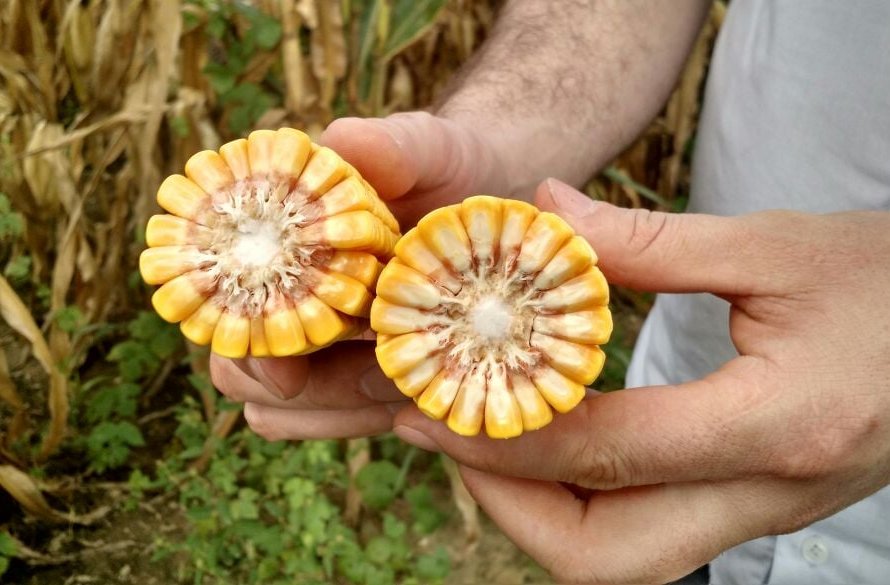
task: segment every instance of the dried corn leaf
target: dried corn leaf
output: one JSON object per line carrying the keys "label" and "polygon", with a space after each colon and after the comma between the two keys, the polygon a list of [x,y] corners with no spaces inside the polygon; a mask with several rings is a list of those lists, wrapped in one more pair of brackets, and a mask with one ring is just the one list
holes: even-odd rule
{"label": "dried corn leaf", "polygon": [[45,436],[41,448],[40,455],[43,459],[53,452],[62,440],[66,429],[69,407],[66,378],[58,371],[48,344],[41,333],[27,307],[5,279],[0,275],[0,314],[13,330],[18,332],[31,343],[33,353],[49,376],[48,404],[51,418],[49,430]]}
{"label": "dried corn leaf", "polygon": [[336,82],[346,74],[347,58],[346,44],[343,32],[342,12],[338,3],[321,0],[316,1],[317,26],[312,30],[311,51],[312,72],[320,84],[320,99],[322,107],[329,113],[332,109],[332,104],[336,91]]}
{"label": "dried corn leaf", "polygon": [[6,491],[29,513],[39,519],[48,522],[57,523],[89,525],[95,522],[107,514],[110,508],[102,507],[88,514],[82,515],[60,512],[52,508],[45,499],[34,479],[26,473],[11,465],[0,465],[0,486]]}
{"label": "dried corn leaf", "polygon": [[11,378],[5,352],[0,349],[0,400],[6,403],[16,410],[24,409],[24,403],[19,395]]}

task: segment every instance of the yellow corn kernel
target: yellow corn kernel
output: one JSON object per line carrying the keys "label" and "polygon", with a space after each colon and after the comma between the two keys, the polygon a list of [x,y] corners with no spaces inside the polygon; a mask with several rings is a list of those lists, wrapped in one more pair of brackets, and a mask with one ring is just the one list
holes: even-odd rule
{"label": "yellow corn kernel", "polygon": [[369,316],[370,306],[372,299],[371,292],[360,282],[343,274],[335,272],[324,272],[312,269],[310,279],[309,287],[313,294],[333,308],[348,315],[363,317]]}
{"label": "yellow corn kernel", "polygon": [[385,374],[429,416],[444,421],[453,432],[474,436],[482,429],[492,438],[511,438],[551,423],[554,410],[565,414],[586,396],[585,384],[592,383],[602,369],[605,355],[598,346],[607,341],[611,330],[607,283],[595,265],[596,257],[589,245],[555,214],[541,213],[526,203],[480,196],[430,213],[395,246],[395,257],[383,268],[377,283],[377,296],[371,307],[371,326],[377,333],[377,358]]}
{"label": "yellow corn kernel", "polygon": [[589,346],[533,332],[530,338],[530,345],[540,350],[549,364],[556,370],[575,381],[584,385],[592,383],[600,373],[604,364],[605,354],[598,346]]}
{"label": "yellow corn kernel", "polygon": [[177,246],[191,244],[206,247],[212,242],[212,230],[182,217],[168,214],[160,214],[151,216],[146,227],[146,244],[150,247]]}
{"label": "yellow corn kernel", "polygon": [[419,233],[431,251],[445,264],[460,273],[470,270],[472,256],[469,238],[458,214],[454,206],[448,206],[429,214],[419,221],[417,227]]}
{"label": "yellow corn kernel", "polygon": [[342,318],[338,312],[315,296],[308,294],[296,303],[297,312],[304,329],[306,337],[314,346],[323,347],[338,339],[342,339],[349,327],[350,323]]}
{"label": "yellow corn kernel", "polygon": [[413,398],[418,394],[428,387],[433,378],[441,371],[443,364],[443,360],[441,356],[436,355],[426,359],[402,376],[394,378],[394,382],[398,389],[405,395]]}
{"label": "yellow corn kernel", "polygon": [[269,164],[272,171],[285,176],[301,177],[312,150],[312,142],[305,133],[291,128],[282,128],[275,132]]}
{"label": "yellow corn kernel", "polygon": [[382,298],[376,298],[372,305],[370,316],[371,326],[373,330],[379,333],[395,335],[428,329],[434,326],[443,324],[436,314],[409,306],[391,303]]}
{"label": "yellow corn kernel", "polygon": [[540,272],[566,240],[572,237],[573,233],[571,227],[555,214],[545,212],[539,214],[529,227],[522,241],[518,259],[518,269],[525,274],[531,274]]}
{"label": "yellow corn kernel", "polygon": [[583,385],[567,377],[550,367],[544,365],[531,374],[531,378],[534,384],[546,401],[556,410],[561,413],[566,413],[573,409],[584,397],[586,392]]}
{"label": "yellow corn kernel", "polygon": [[245,355],[249,346],[250,338],[250,320],[247,316],[233,313],[229,311],[224,311],[219,318],[212,337],[211,350],[221,356],[235,358],[241,357]]}
{"label": "yellow corn kernel", "polygon": [[510,386],[519,406],[523,425],[523,430],[530,431],[539,429],[549,424],[553,418],[552,409],[532,382],[524,375],[514,374],[509,375]]}
{"label": "yellow corn kernel", "polygon": [[151,302],[157,313],[168,322],[175,323],[187,318],[199,308],[210,295],[211,280],[206,274],[199,271],[193,271],[175,277],[162,285],[152,296]]}
{"label": "yellow corn kernel", "polygon": [[[329,148],[319,147],[312,154],[296,185],[299,191],[306,194],[310,200],[315,199],[321,194],[329,192],[335,185],[345,183],[344,179],[349,172],[349,167],[342,158]],[[367,191],[363,187],[361,191]]]}
{"label": "yellow corn kernel", "polygon": [[602,345],[608,342],[613,328],[611,313],[607,307],[601,306],[589,310],[567,313],[543,314],[535,317],[532,327],[534,331],[548,335],[562,338],[572,342],[590,345]]}
{"label": "yellow corn kernel", "polygon": [[248,150],[248,143],[246,139],[237,139],[225,144],[220,147],[219,153],[229,168],[235,180],[244,180],[250,177],[251,171]]}
{"label": "yellow corn kernel", "polygon": [[191,271],[200,266],[203,261],[198,246],[163,246],[144,250],[140,255],[139,262],[139,270],[147,284],[162,284],[175,277]]}
{"label": "yellow corn kernel", "polygon": [[541,297],[541,306],[548,311],[557,311],[568,312],[607,304],[609,298],[608,285],[600,270],[592,266],[580,275],[555,288],[546,291]]}
{"label": "yellow corn kernel", "polygon": [[211,195],[228,187],[234,183],[234,176],[223,158],[216,151],[206,150],[195,154],[186,162],[185,169],[186,176],[205,192]]}
{"label": "yellow corn kernel", "polygon": [[360,282],[367,287],[373,287],[376,282],[383,266],[373,254],[359,251],[343,250],[337,250],[327,262],[326,266],[329,270],[343,274],[352,278]]}
{"label": "yellow corn kernel", "polygon": [[433,309],[441,304],[442,292],[426,276],[398,261],[392,261],[382,270],[378,283],[377,292],[380,297],[394,304],[424,309]]}
{"label": "yellow corn kernel", "polygon": [[265,334],[265,325],[263,316],[260,314],[252,317],[250,321],[250,354],[255,357],[268,357],[272,355]]}
{"label": "yellow corn kernel", "polygon": [[535,288],[541,290],[547,290],[555,287],[580,274],[588,267],[596,264],[597,259],[590,245],[581,236],[574,236],[566,242],[546,265],[540,271],[533,282]]}
{"label": "yellow corn kernel", "polygon": [[490,376],[487,382],[487,391],[485,396],[484,419],[486,434],[492,438],[512,438],[520,435],[524,431],[522,412],[516,395],[509,389],[506,368],[499,364],[490,369]]}
{"label": "yellow corn kernel", "polygon": [[201,345],[206,345],[210,343],[213,338],[214,331],[222,313],[222,309],[211,299],[204,302],[195,312],[180,323],[180,328],[185,337],[194,343]]}
{"label": "yellow corn kernel", "polygon": [[500,235],[502,219],[501,212],[501,199],[489,196],[474,196],[464,200],[460,207],[459,212],[462,221],[466,228],[467,234],[470,240],[473,255],[477,263],[487,266],[493,264],[499,250]]}
{"label": "yellow corn kernel", "polygon": [[209,195],[197,184],[185,176],[175,174],[168,177],[162,182],[157,194],[157,201],[162,208],[174,215],[200,223],[211,203]]}
{"label": "yellow corn kernel", "polygon": [[429,383],[417,400],[418,409],[428,416],[437,420],[443,419],[451,409],[463,380],[464,373],[454,374],[443,369]]}
{"label": "yellow corn kernel", "polygon": [[397,378],[405,375],[438,349],[438,341],[434,334],[424,333],[410,333],[394,337],[376,348],[376,353],[378,362],[385,375],[390,378]]}
{"label": "yellow corn kernel", "polygon": [[444,287],[453,293],[458,293],[462,287],[462,281],[452,273],[426,245],[416,228],[412,228],[397,243],[395,247],[395,253],[405,264],[420,273],[427,276],[431,281]]}
{"label": "yellow corn kernel", "polygon": [[529,227],[539,213],[535,207],[525,202],[513,200],[503,200],[502,228],[499,246],[500,265],[507,272],[511,272],[519,254],[522,241]]}
{"label": "yellow corn kernel", "polygon": [[268,300],[264,311],[263,329],[269,352],[272,356],[285,356],[298,354],[305,350],[308,345],[303,327],[295,308],[281,295],[275,295]]}
{"label": "yellow corn kernel", "polygon": [[340,249],[355,250],[362,250],[375,254],[382,254],[394,248],[398,235],[394,233],[372,214],[366,211],[350,211],[322,219],[304,228],[299,235],[301,243],[309,245],[327,244]]}
{"label": "yellow corn kernel", "polygon": [[305,133],[285,127],[276,131],[262,129],[223,145],[218,152],[202,151],[190,157],[184,175],[169,176],[158,190],[158,203],[171,214],[153,216],[146,227],[147,250],[140,256],[140,271],[148,284],[163,284],[151,299],[160,316],[172,322],[182,321],[182,334],[199,344],[210,344],[213,351],[229,357],[299,355],[359,333],[367,324],[373,292],[382,267],[392,256],[399,234],[398,223],[368,183],[332,150],[313,145]]}
{"label": "yellow corn kernel", "polygon": [[446,422],[447,426],[457,434],[465,436],[474,436],[478,434],[483,425],[487,392],[485,374],[480,368],[475,368],[468,375],[464,377],[450,410]]}

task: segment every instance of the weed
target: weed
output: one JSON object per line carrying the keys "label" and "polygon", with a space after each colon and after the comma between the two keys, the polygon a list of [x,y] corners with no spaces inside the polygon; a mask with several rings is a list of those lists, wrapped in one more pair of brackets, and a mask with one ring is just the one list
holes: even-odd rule
{"label": "weed", "polygon": [[17,557],[17,545],[15,540],[4,530],[0,530],[0,576],[2,576],[8,569],[11,559]]}
{"label": "weed", "polygon": [[[176,495],[191,529],[183,540],[166,539],[156,542],[156,560],[187,558],[178,568],[181,578],[195,583],[244,582],[318,584],[344,582],[373,585],[435,583],[446,577],[451,563],[444,549],[420,554],[412,544],[417,536],[440,524],[445,515],[437,511],[427,490],[414,490],[409,521],[400,519],[389,511],[371,519],[368,538],[363,538],[343,521],[340,511],[349,479],[339,441],[314,441],[295,444],[266,442],[244,429],[220,442],[206,472],[197,474],[189,465],[198,456],[211,431],[190,397],[178,410],[175,455],[159,465],[157,483],[140,474],[132,474],[129,482],[137,495],[158,485]],[[394,502],[401,481],[400,467],[389,461],[378,461],[366,466],[365,481],[381,481],[385,489],[362,491],[367,506],[379,509]]]}

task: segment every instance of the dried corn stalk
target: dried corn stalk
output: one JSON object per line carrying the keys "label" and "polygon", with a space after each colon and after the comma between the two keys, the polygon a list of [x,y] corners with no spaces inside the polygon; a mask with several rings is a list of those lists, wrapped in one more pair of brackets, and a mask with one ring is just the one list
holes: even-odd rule
{"label": "dried corn stalk", "polygon": [[218,151],[203,151],[191,157],[185,166],[186,176],[172,175],[159,187],[157,201],[169,214],[152,216],[146,228],[147,249],[140,256],[140,272],[148,284],[163,284],[152,296],[153,306],[166,321],[180,322],[183,335],[197,344],[211,344],[212,351],[227,357],[292,355],[310,352],[356,333],[361,327],[359,319],[367,317],[381,263],[390,257],[400,232],[397,222],[369,184],[332,150],[313,144],[305,133],[287,128],[276,131],[260,130],[222,146]]}
{"label": "dried corn stalk", "polygon": [[597,258],[590,245],[555,214],[540,211],[526,203],[480,195],[430,213],[397,243],[394,257],[382,271],[371,311],[371,326],[378,334],[377,356],[383,372],[430,417],[447,420],[448,427],[460,435],[477,435],[483,426],[490,437],[507,438],[545,426],[552,420],[552,409],[565,414],[585,397],[585,387],[599,375],[606,357],[599,346],[607,341],[612,331],[608,285],[596,265]]}

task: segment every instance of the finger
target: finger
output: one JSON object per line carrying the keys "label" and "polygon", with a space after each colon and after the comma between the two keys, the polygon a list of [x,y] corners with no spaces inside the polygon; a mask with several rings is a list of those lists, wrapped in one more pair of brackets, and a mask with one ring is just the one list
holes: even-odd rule
{"label": "finger", "polygon": [[459,124],[424,112],[399,113],[382,119],[342,118],[334,121],[323,133],[320,141],[339,153],[371,183],[397,216],[409,226],[432,208],[456,202],[468,195],[478,192],[501,192],[504,187],[501,168],[495,162],[492,150],[482,138]]}
{"label": "finger", "polygon": [[500,474],[536,479],[568,482],[589,488],[608,489],[673,481],[732,478],[770,471],[779,464],[773,456],[779,448],[765,428],[771,428],[763,413],[771,395],[746,381],[753,379],[769,379],[762,363],[755,358],[738,358],[710,377],[681,385],[632,389],[589,397],[570,413],[557,416],[550,425],[507,441],[489,439],[483,436],[462,437],[450,431],[446,426],[423,415],[415,408],[404,409],[396,418],[394,432],[404,440],[422,448],[441,450],[467,466]]}
{"label": "finger", "polygon": [[[557,213],[592,244],[600,258],[600,266],[612,283],[655,292],[709,292],[725,295],[768,294],[782,290],[782,276],[794,273],[794,266],[789,263],[789,249],[794,249],[793,241],[787,241],[790,217],[768,213],[737,217],[722,217],[699,214],[678,214],[654,212],[643,209],[627,209],[592,200],[566,184],[550,178],[539,186],[534,201],[541,209]],[[783,254],[774,253],[779,249],[785,250]]]}
{"label": "finger", "polygon": [[789,503],[785,492],[771,486],[759,486],[749,481],[718,483],[690,483],[650,486],[594,493],[587,499],[579,499],[569,490],[555,483],[505,477],[461,466],[461,474],[470,493],[494,522],[521,548],[552,573],[558,582],[611,585],[668,582],[687,574],[729,547],[769,531],[776,517],[789,511],[779,509]]}
{"label": "finger", "polygon": [[[335,346],[306,356],[286,358],[249,358],[239,362],[213,355],[211,359],[211,377],[217,388],[231,399],[240,402],[251,402],[290,409],[348,409],[365,407],[383,401],[401,401],[406,399],[392,383],[382,375],[374,357],[373,344],[368,342],[344,341]],[[270,389],[278,388],[274,395]]]}
{"label": "finger", "polygon": [[377,405],[347,410],[297,410],[277,408],[249,402],[244,406],[244,417],[253,431],[270,441],[281,440],[328,439],[361,437],[375,435],[391,431],[394,414],[402,405]]}

